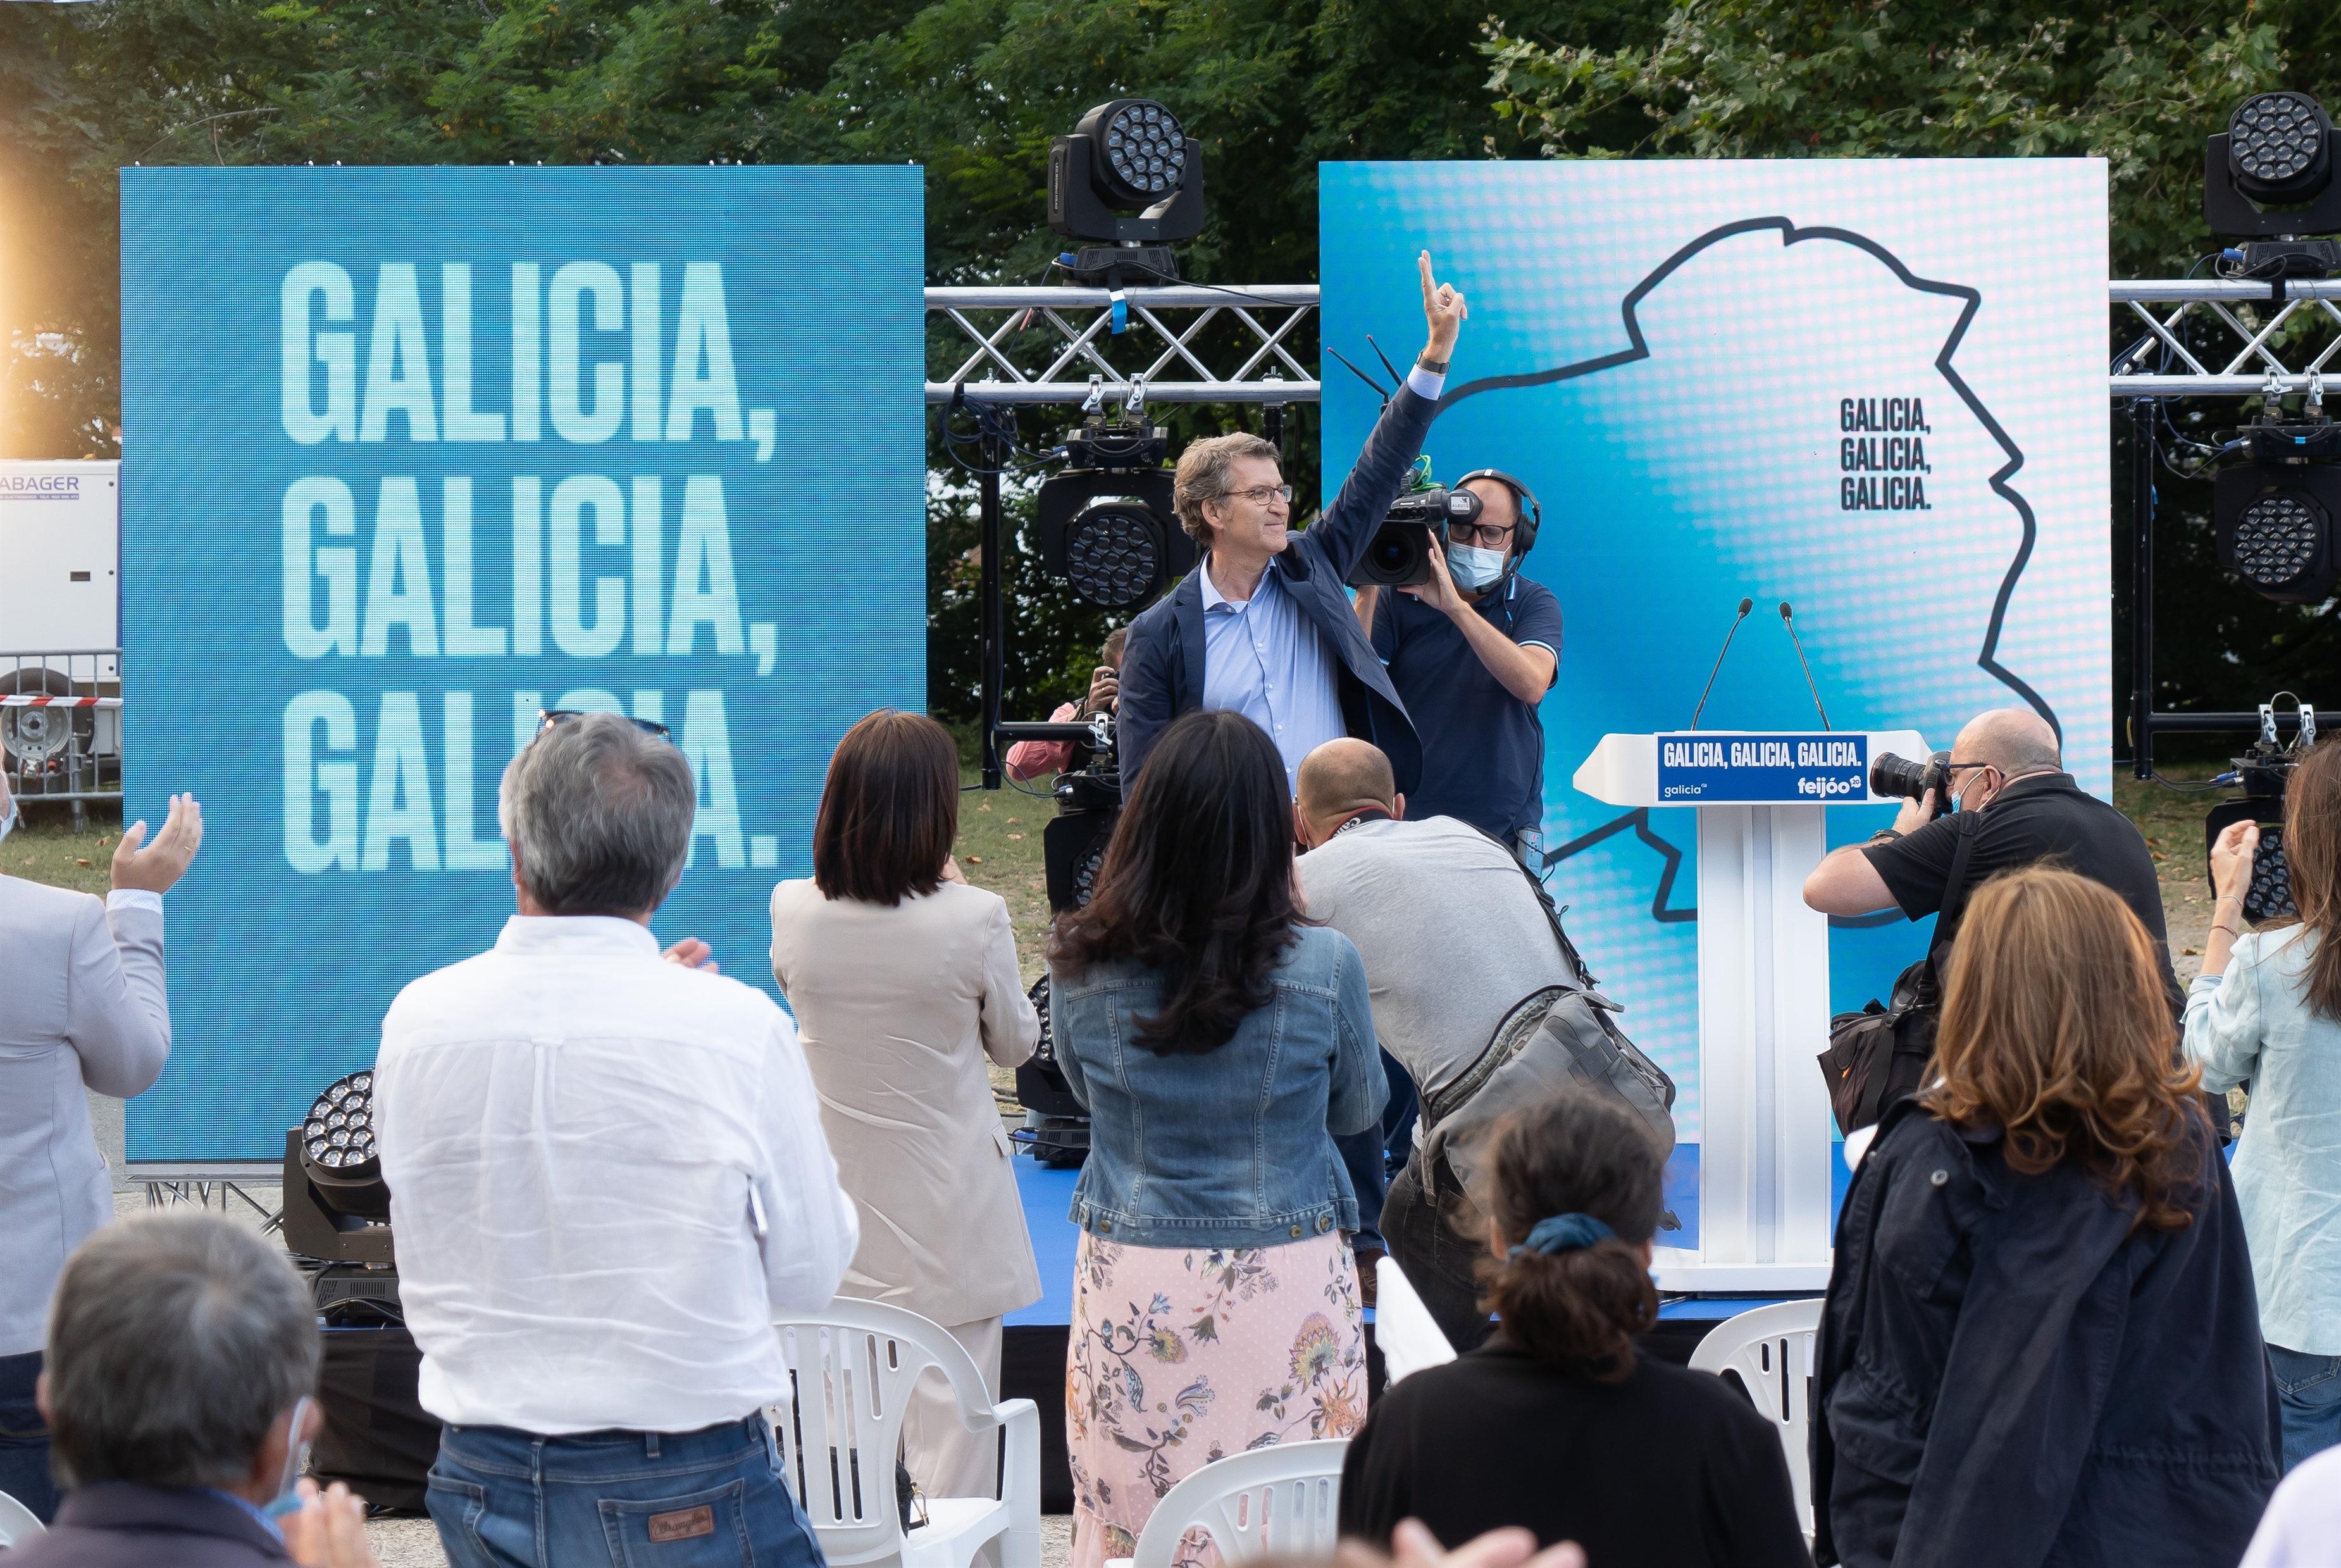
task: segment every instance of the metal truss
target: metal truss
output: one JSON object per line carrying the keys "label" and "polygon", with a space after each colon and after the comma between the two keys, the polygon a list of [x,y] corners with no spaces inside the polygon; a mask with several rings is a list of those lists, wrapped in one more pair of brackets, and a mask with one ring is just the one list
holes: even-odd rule
{"label": "metal truss", "polygon": [[[2108,285],[2117,342],[2130,331],[2142,332],[2137,343],[2114,365],[2108,387],[2112,398],[2317,393],[2341,346],[2341,330],[2303,332],[2305,327],[2341,328],[2341,279],[2269,282],[2216,280],[2115,280]],[[2168,361],[2182,368],[2167,374],[2146,374],[2142,367]]]}
{"label": "metal truss", "polygon": [[[1116,291],[1084,287],[935,287],[925,290],[926,312],[950,325],[952,352],[965,355],[947,379],[925,383],[928,404],[950,403],[957,395],[986,403],[1078,404],[1107,395],[1127,403],[1134,393],[1149,403],[1289,404],[1319,402],[1321,382],[1291,353],[1288,341],[1319,305],[1320,290],[1314,284],[1230,287],[1175,285]],[[1207,344],[1204,334],[1217,321],[1224,324]]]}
{"label": "metal truss", "polygon": [[[925,383],[926,402],[973,401],[1031,404],[1080,404],[1105,394],[1125,402],[1134,391],[1151,403],[1301,404],[1320,401],[1322,383],[1290,350],[1293,334],[1320,305],[1317,285],[1272,285],[1233,287],[1175,285],[1122,291],[1081,287],[937,287],[925,290],[926,311],[948,325],[942,338],[961,358],[947,378]],[[2271,282],[2210,280],[2111,280],[2107,294],[2117,320],[2140,335],[2108,379],[2110,397],[2246,395],[2319,391],[2326,373],[2341,374],[2341,279]],[[2309,321],[2332,329],[2301,340],[2299,329]],[[1204,333],[1222,321],[1219,341],[1205,346]],[[2144,369],[2167,360],[2177,367],[2167,374]]]}

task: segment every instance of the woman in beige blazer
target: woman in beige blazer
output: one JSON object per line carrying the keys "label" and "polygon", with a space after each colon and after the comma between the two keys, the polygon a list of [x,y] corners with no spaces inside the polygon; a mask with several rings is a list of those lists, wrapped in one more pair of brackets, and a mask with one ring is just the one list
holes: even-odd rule
{"label": "woman in beige blazer", "polygon": [[[921,715],[880,711],[852,726],[833,756],[816,822],[812,879],[781,883],[772,893],[772,972],[796,1018],[844,1188],[858,1206],[862,1238],[840,1294],[898,1304],[941,1323],[969,1350],[997,1396],[1003,1316],[1042,1294],[1004,1132],[984,1064],[1021,1064],[1038,1045],[1039,1020],[1021,984],[1008,910],[999,895],[966,885],[951,858],[960,797],[956,751],[942,726]],[[998,1436],[968,1433],[941,1375],[929,1373],[905,1414],[905,1458],[913,1477],[930,1497],[996,1496]]]}

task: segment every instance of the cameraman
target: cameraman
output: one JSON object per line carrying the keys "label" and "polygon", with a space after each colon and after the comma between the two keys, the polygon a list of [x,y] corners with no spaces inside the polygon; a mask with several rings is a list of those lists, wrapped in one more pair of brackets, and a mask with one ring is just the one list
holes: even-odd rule
{"label": "cameraman", "polygon": [[1519,570],[1537,534],[1541,508],[1524,483],[1499,470],[1482,468],[1458,483],[1479,499],[1482,509],[1477,524],[1450,524],[1448,551],[1430,541],[1431,576],[1392,595],[1371,586],[1360,590],[1356,610],[1420,735],[1425,765],[1414,796],[1419,814],[1459,818],[1503,842],[1528,862],[1541,822],[1545,742],[1538,706],[1555,680],[1563,627],[1556,595]]}
{"label": "cameraman", "polygon": [[1205,551],[1199,567],[1131,624],[1121,675],[1118,743],[1123,786],[1133,786],[1155,742],[1174,718],[1199,708],[1239,711],[1270,735],[1292,784],[1301,759],[1322,742],[1349,734],[1371,737],[1390,754],[1402,783],[1412,785],[1420,772],[1420,745],[1403,703],[1353,614],[1345,584],[1401,489],[1428,433],[1467,307],[1461,293],[1435,280],[1427,251],[1418,263],[1429,339],[1415,366],[1390,400],[1340,491],[1314,525],[1296,536],[1289,529],[1292,489],[1283,482],[1277,447],[1255,435],[1228,434],[1190,443],[1177,464],[1174,496],[1180,523]]}
{"label": "cameraman", "polygon": [[[1310,851],[1296,862],[1310,919],[1349,936],[1363,960],[1380,1044],[1434,1106],[1478,1063],[1508,1017],[1544,990],[1574,983],[1549,917],[1519,864],[1491,837],[1451,816],[1409,820],[1388,759],[1363,740],[1336,739],[1314,750],[1301,765],[1295,827]],[[1477,1346],[1489,1332],[1475,1272],[1486,1251],[1486,1219],[1449,1172],[1426,1173],[1419,1139],[1404,1170],[1390,1183],[1380,1216],[1385,1244],[1458,1352]]]}
{"label": "cameraman", "polygon": [[[1095,668],[1084,701],[1060,704],[1051,714],[1051,723],[1067,723],[1115,713],[1119,694],[1119,674],[1129,628],[1118,627],[1110,632],[1101,649],[1101,662]],[[1069,741],[1050,742],[1027,740],[1010,747],[1002,761],[1007,775],[1020,782],[1066,771],[1071,764],[1075,743]]]}
{"label": "cameraman", "polygon": [[[1808,907],[1828,914],[1852,916],[1896,907],[1912,921],[1939,912],[1943,923],[1933,952],[1945,954],[1968,895],[1996,873],[2049,861],[2107,886],[2121,897],[2154,938],[2163,982],[2176,1017],[2184,1001],[2169,965],[2165,914],[2153,860],[2137,828],[2114,806],[2082,791],[2062,766],[2057,736],[2029,708],[2007,708],[1984,713],[1960,731],[1944,771],[1955,814],[1935,817],[1935,791],[1902,805],[1894,824],[1864,844],[1841,847],[1826,857],[1807,879],[1802,892]],[[1958,889],[1947,885],[1962,835],[1972,839]]]}

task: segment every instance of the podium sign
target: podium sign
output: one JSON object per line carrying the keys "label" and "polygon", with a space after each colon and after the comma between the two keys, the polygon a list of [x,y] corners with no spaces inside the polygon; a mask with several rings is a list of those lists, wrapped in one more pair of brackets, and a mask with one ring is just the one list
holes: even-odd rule
{"label": "podium sign", "polygon": [[1834,1143],[1828,1098],[1816,1059],[1826,1046],[1828,1019],[1828,921],[1802,902],[1802,882],[1826,853],[1826,805],[1876,803],[1867,782],[1870,760],[1888,752],[1918,759],[1928,752],[1916,732],[1704,732],[1606,735],[1573,778],[1576,789],[1615,805],[1697,808],[1700,1094],[1699,1248],[1656,1248],[1655,1269],[1661,1290],[1745,1292],[1818,1290],[1828,1283]]}
{"label": "podium sign", "polygon": [[1663,804],[1847,803],[1868,798],[1868,735],[1825,734],[1725,734],[1711,733],[1658,734],[1658,788]]}

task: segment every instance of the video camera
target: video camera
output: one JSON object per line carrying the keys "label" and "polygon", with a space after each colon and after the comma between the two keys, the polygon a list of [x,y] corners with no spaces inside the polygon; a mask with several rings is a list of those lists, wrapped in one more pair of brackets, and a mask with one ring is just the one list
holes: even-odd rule
{"label": "video camera", "polygon": [[1410,586],[1428,581],[1432,569],[1428,541],[1435,530],[1443,546],[1452,525],[1476,524],[1483,506],[1479,497],[1472,491],[1433,485],[1402,494],[1391,505],[1377,533],[1347,580],[1350,586]]}
{"label": "video camera", "polygon": [[[1100,714],[1075,723],[1000,723],[995,731],[1001,742],[1072,743],[1077,767],[1059,774],[1053,793],[1058,811],[1042,832],[1048,899],[1052,914],[1088,904],[1118,818],[1122,798],[1112,714]],[[1017,1101],[1025,1110],[1025,1123],[1011,1137],[1046,1167],[1078,1165],[1085,1160],[1090,1143],[1089,1120],[1057,1063],[1051,1024],[1049,976],[1043,974],[1028,991],[1041,1022],[1041,1039],[1033,1055],[1016,1069]]]}
{"label": "video camera", "polygon": [[2298,732],[2289,747],[2278,741],[2274,699],[2259,705],[2260,732],[2257,739],[2216,783],[2240,786],[2245,793],[2211,809],[2205,823],[2207,871],[2210,848],[2227,826],[2246,820],[2259,824],[2259,840],[2241,913],[2256,925],[2297,915],[2284,845],[2284,798],[2289,773],[2316,736],[2316,711],[2309,704],[2297,703]]}

